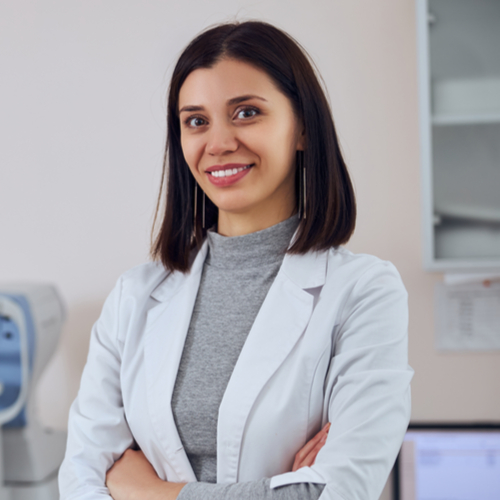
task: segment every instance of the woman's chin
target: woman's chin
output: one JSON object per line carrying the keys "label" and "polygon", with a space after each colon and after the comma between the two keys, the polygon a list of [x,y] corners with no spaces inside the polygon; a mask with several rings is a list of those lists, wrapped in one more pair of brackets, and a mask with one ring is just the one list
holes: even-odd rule
{"label": "woman's chin", "polygon": [[245,200],[240,197],[233,197],[237,199],[222,200],[218,203],[216,202],[220,200],[214,200],[215,205],[219,208],[219,216],[234,217],[250,216],[254,213],[259,211],[257,206],[256,208],[253,204],[245,202]]}

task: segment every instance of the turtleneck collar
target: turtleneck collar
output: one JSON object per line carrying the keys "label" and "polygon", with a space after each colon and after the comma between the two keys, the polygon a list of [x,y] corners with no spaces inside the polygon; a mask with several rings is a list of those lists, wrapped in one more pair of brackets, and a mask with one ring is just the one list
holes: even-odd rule
{"label": "turtleneck collar", "polygon": [[299,223],[298,216],[294,215],[288,219],[263,230],[241,236],[229,237],[223,236],[213,231],[208,231],[207,238],[209,250],[206,262],[210,266],[228,269],[234,269],[254,267],[279,263],[281,262]]}

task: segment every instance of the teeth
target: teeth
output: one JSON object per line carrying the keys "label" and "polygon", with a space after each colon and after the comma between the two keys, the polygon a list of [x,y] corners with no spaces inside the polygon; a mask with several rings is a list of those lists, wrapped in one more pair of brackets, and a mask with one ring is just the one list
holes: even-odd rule
{"label": "teeth", "polygon": [[224,177],[234,175],[246,169],[250,168],[251,165],[246,165],[248,166],[243,167],[224,170],[221,170],[209,172],[212,176],[217,177]]}

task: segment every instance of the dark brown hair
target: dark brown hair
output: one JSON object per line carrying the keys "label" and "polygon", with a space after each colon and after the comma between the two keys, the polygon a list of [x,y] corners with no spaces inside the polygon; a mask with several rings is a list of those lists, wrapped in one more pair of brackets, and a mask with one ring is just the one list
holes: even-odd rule
{"label": "dark brown hair", "polygon": [[[168,270],[188,271],[191,263],[190,254],[194,247],[200,247],[206,235],[206,230],[217,223],[218,208],[206,197],[205,228],[202,228],[201,210],[202,192],[198,189],[196,224],[194,220],[195,181],[184,158],[181,146],[178,106],[180,88],[189,74],[199,68],[210,68],[223,58],[246,62],[266,72],[292,104],[298,118],[304,126],[306,141],[306,150],[297,152],[297,162],[304,165],[306,173],[306,218],[301,220],[294,243],[287,253],[302,254],[312,250],[325,250],[347,242],[354,230],[356,214],[355,196],[346,166],[341,153],[329,105],[313,68],[304,50],[288,34],[269,24],[257,21],[218,25],[201,33],[183,51],[174,69],[169,90],[167,117],[167,142],[165,154],[162,181],[155,218],[155,223],[161,208],[165,183],[166,201],[160,228],[152,246],[151,255],[156,260],[160,260]],[[299,197],[299,172],[297,172],[296,192]]]}

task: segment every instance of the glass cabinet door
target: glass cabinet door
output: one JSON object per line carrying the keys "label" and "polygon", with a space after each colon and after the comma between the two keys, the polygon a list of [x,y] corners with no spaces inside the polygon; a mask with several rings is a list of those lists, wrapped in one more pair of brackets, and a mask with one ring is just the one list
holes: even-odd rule
{"label": "glass cabinet door", "polygon": [[426,263],[428,268],[438,270],[500,268],[500,0],[429,0],[419,5],[419,37],[427,37],[424,41],[420,40],[420,85],[421,103],[422,158],[424,174],[424,203],[428,204],[425,214]]}

